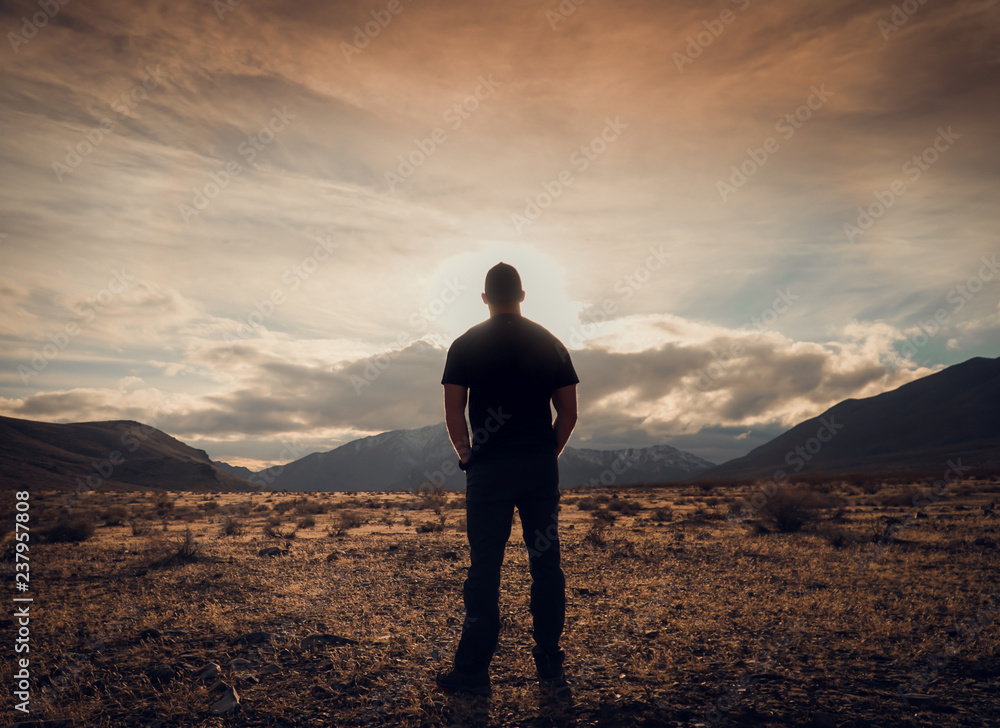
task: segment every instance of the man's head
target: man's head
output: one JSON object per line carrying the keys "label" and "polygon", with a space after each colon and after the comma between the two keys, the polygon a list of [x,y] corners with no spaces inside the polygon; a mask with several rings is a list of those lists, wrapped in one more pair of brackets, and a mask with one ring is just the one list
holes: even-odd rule
{"label": "man's head", "polygon": [[507,306],[520,303],[524,298],[520,276],[515,268],[505,263],[500,262],[489,270],[486,276],[485,284],[484,301],[494,306]]}

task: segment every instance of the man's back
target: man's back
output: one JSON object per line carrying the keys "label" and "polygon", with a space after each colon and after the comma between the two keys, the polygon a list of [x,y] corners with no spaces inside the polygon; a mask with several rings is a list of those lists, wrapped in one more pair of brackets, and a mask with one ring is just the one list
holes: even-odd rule
{"label": "man's back", "polygon": [[539,325],[517,314],[499,314],[472,328],[454,342],[448,356],[443,382],[469,387],[469,413],[476,458],[484,458],[502,454],[513,454],[519,451],[553,449],[555,444],[549,401],[554,389],[578,382],[565,349],[555,336]]}

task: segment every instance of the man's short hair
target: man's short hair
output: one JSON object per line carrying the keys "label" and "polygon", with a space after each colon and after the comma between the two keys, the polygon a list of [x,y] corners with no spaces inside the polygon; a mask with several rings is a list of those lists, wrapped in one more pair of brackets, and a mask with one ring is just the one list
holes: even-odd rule
{"label": "man's short hair", "polygon": [[501,261],[487,272],[485,283],[485,292],[488,302],[494,304],[504,304],[523,301],[523,291],[520,276],[515,268]]}

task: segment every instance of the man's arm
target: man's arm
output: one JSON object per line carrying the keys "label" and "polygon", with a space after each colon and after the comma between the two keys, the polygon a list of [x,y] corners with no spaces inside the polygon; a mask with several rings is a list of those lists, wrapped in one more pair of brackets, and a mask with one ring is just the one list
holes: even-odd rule
{"label": "man's arm", "polygon": [[556,435],[557,455],[561,453],[569,440],[578,418],[577,384],[554,389],[551,399],[556,412],[556,417],[553,427]]}
{"label": "man's arm", "polygon": [[465,410],[468,399],[468,388],[457,384],[444,384],[444,404],[446,425],[451,441],[462,463],[468,462],[471,452],[468,426],[465,415]]}

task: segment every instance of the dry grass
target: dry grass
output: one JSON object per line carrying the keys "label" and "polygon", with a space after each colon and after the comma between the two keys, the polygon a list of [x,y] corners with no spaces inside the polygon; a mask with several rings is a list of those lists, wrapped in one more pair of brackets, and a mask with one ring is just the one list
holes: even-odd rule
{"label": "dry grass", "polygon": [[[442,515],[462,500],[457,495],[369,494],[335,497],[269,494],[267,513],[241,496],[219,495],[219,508],[202,508],[203,495],[142,496],[128,507],[136,524],[144,512],[167,524],[167,530],[133,534],[130,524],[97,528],[86,541],[31,543],[32,584],[39,598],[32,606],[33,717],[89,726],[329,726],[571,725],[942,726],[987,725],[998,699],[996,679],[1000,665],[1000,518],[982,508],[997,497],[997,484],[972,482],[923,510],[886,505],[865,488],[837,483],[824,492],[840,505],[816,506],[797,532],[756,534],[723,514],[738,493],[715,487],[707,504],[705,490],[695,487],[570,494],[576,503],[562,511],[563,560],[568,584],[567,626],[564,641],[573,693],[570,703],[545,699],[533,680],[526,557],[516,525],[504,567],[501,644],[493,665],[494,697],[488,704],[447,697],[433,689],[433,674],[450,662],[463,620],[461,589],[469,557],[462,523]],[[235,715],[213,716],[210,709],[219,696],[196,676],[209,661],[221,666],[220,680],[238,690],[242,704]],[[93,524],[126,495],[90,494],[74,505],[70,517]],[[242,513],[246,531],[221,537],[222,515]],[[289,541],[293,513],[316,521]],[[321,640],[306,647],[302,639],[321,632],[352,640]],[[169,516],[189,509],[201,515],[190,523]],[[40,513],[53,494],[34,494]],[[873,538],[873,523],[883,524],[882,539]],[[885,518],[897,521],[886,537]],[[423,523],[442,529],[414,532]],[[273,557],[257,553],[281,545]]]}

